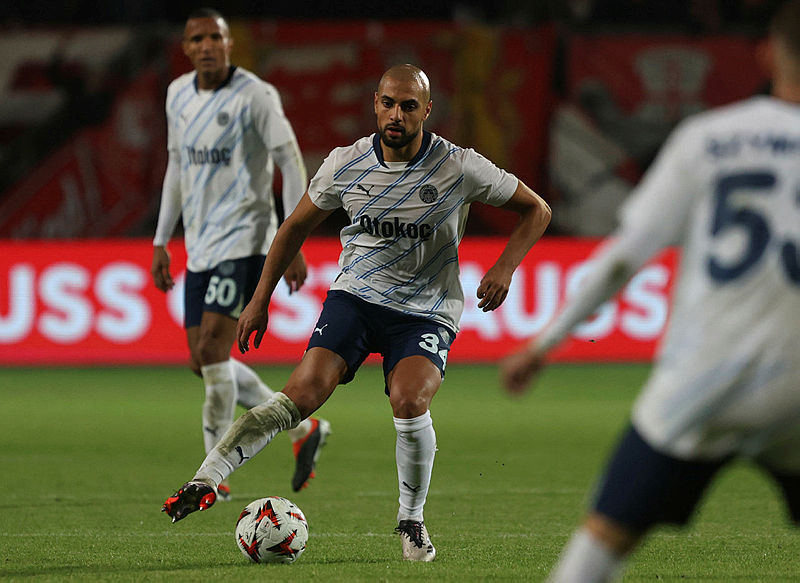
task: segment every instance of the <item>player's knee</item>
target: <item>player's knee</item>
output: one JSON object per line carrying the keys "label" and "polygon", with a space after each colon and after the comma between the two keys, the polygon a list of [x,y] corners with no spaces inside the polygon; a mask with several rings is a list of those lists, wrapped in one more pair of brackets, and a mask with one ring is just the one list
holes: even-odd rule
{"label": "player's knee", "polygon": [[425,413],[429,408],[430,400],[425,394],[420,391],[412,389],[396,389],[392,388],[390,395],[390,402],[394,417],[408,419],[416,417]]}
{"label": "player's knee", "polygon": [[408,419],[424,414],[429,408],[432,399],[438,389],[441,379],[438,375],[414,375],[398,374],[396,370],[389,380],[389,391],[390,403],[395,417]]}

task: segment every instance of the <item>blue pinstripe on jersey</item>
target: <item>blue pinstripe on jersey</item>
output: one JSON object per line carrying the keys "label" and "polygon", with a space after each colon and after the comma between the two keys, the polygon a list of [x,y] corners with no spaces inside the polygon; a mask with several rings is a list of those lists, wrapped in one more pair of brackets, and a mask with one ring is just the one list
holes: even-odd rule
{"label": "blue pinstripe on jersey", "polygon": [[[419,247],[425,241],[419,240],[406,250],[398,255],[391,261],[386,263],[382,266],[377,266],[358,276],[361,279],[368,277],[376,273],[382,269],[387,268],[400,261]],[[419,218],[419,222],[421,222],[433,213],[446,202],[448,198],[463,181],[463,175],[461,175],[454,185],[450,187],[438,202],[429,209]],[[438,221],[434,225],[435,228],[444,223],[451,214],[459,209],[464,200],[462,196],[459,201]],[[397,242],[401,237],[397,235],[387,246]],[[390,293],[401,286],[395,286],[389,289],[386,293]],[[413,280],[411,280],[402,285],[410,284]],[[418,275],[425,269],[424,266]]]}
{"label": "blue pinstripe on jersey", "polygon": [[[421,292],[425,290],[426,286],[434,281],[438,276],[438,272],[444,269],[444,267],[451,263],[454,263],[458,261],[457,251],[438,266],[440,267],[429,277],[422,283],[417,283],[417,288],[415,292],[407,295],[400,301],[401,304],[405,304],[418,296]],[[438,250],[442,252],[452,247],[457,247],[456,242],[454,241]],[[415,282],[417,281],[415,277]]]}
{"label": "blue pinstripe on jersey", "polygon": [[[239,187],[240,193],[242,190],[242,184],[239,179],[244,172],[247,165],[242,165],[237,172],[236,177],[226,189],[212,208],[208,215],[210,217],[219,215],[213,211],[218,209],[228,194],[232,191],[235,186]],[[206,230],[211,224],[209,220],[202,221],[202,223],[198,233],[198,242],[205,239]],[[187,224],[191,224],[194,219],[194,215],[192,218]],[[194,246],[190,249],[193,250]]]}
{"label": "blue pinstripe on jersey", "polygon": [[334,179],[338,179],[343,173],[353,166],[359,162],[372,154],[372,150],[368,150],[350,162],[334,173]]}
{"label": "blue pinstripe on jersey", "polygon": [[[218,114],[225,107],[246,87],[253,82],[248,78],[234,79],[231,90],[225,99],[215,104],[221,94],[216,92],[203,106],[188,126],[194,125],[198,120],[203,119],[204,123],[195,130],[196,135],[188,139],[191,148],[196,146],[203,137],[203,133]],[[204,190],[221,168],[217,165],[210,165],[199,170],[196,175],[189,195],[184,205],[184,209],[195,209],[194,197],[201,196]],[[230,140],[230,134],[237,131],[230,148],[232,149],[240,145],[248,128],[245,124],[250,107],[244,107],[238,116],[240,123],[238,129],[236,123],[230,123],[211,145],[212,149],[227,139]],[[245,165],[243,165],[225,190],[223,195],[212,210],[219,209],[221,204],[232,190],[234,186],[238,186],[239,195],[237,201],[246,195],[246,190],[241,182]],[[209,219],[215,215],[210,211],[201,224],[200,233],[204,233]],[[186,223],[191,225],[197,217],[192,213]],[[190,162],[187,155],[186,166]],[[185,142],[184,148],[188,147]]]}
{"label": "blue pinstripe on jersey", "polygon": [[[385,218],[391,210],[394,210],[401,206],[403,202],[407,201],[420,185],[429,180],[444,163],[457,149],[452,149],[424,176],[402,197],[394,204],[376,216],[379,219]],[[372,257],[399,239],[395,238],[394,240],[388,243],[383,247],[375,249],[355,259],[347,266],[342,270],[351,270],[361,261]],[[427,216],[441,205],[445,200],[444,196],[441,201],[433,208],[428,211],[424,216]],[[356,219],[364,214],[364,209],[370,205],[366,205],[357,213]],[[399,183],[398,179],[392,186],[387,188],[382,195],[388,194],[389,190]],[[364,232],[354,235],[348,242],[355,240],[355,239]],[[420,164],[425,158],[420,160]],[[408,175],[405,172],[403,176]],[[463,179],[463,174],[460,179]],[[373,274],[377,271],[372,271]]]}
{"label": "blue pinstripe on jersey", "polygon": [[[322,208],[331,208],[341,203],[351,220],[339,233],[343,249],[340,259],[341,272],[331,288],[346,291],[364,299],[409,314],[439,322],[456,330],[463,305],[463,295],[458,276],[458,245],[463,229],[465,201],[472,200],[499,205],[506,201],[517,184],[516,179],[473,151],[461,148],[444,139],[428,134],[426,145],[409,164],[375,164],[382,160],[379,140],[373,135],[360,140],[351,146],[337,149],[328,157],[309,188],[310,198]],[[367,186],[363,193],[358,185]]]}
{"label": "blue pinstripe on jersey", "polygon": [[193,271],[204,271],[227,259],[265,253],[276,226],[272,180],[274,164],[269,152],[275,147],[293,139],[293,133],[282,109],[278,92],[249,71],[232,67],[225,83],[212,92],[198,91],[195,73],[180,76],[171,83],[168,91],[169,147],[173,156],[179,156],[181,202],[188,267]]}
{"label": "blue pinstripe on jersey", "polygon": [[[381,199],[389,194],[395,187],[401,183],[438,148],[439,144],[435,144],[414,166],[410,167],[396,180],[373,198],[357,212],[352,221],[356,222],[361,216],[365,215],[367,210]],[[406,200],[410,197],[422,181],[426,180],[431,174],[425,176],[403,197],[391,207],[378,215],[379,220],[383,218],[387,215],[389,211],[397,208]],[[364,232],[359,232],[352,236],[344,245],[354,242]],[[445,156],[434,168],[438,169],[448,156]]]}

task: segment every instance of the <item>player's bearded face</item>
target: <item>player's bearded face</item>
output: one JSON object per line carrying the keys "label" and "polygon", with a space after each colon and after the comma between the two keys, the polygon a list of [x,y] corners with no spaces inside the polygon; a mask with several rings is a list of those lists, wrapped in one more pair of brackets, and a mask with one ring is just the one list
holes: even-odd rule
{"label": "player's bearded face", "polygon": [[391,122],[385,125],[381,128],[380,135],[382,142],[388,147],[397,149],[402,148],[409,144],[419,133],[419,130],[409,134],[404,127],[395,123]]}
{"label": "player's bearded face", "polygon": [[375,95],[375,109],[381,141],[386,147],[394,149],[401,149],[412,143],[421,133],[423,124],[430,111],[430,101],[427,94],[417,86],[409,83],[392,79],[389,79],[382,83]]}

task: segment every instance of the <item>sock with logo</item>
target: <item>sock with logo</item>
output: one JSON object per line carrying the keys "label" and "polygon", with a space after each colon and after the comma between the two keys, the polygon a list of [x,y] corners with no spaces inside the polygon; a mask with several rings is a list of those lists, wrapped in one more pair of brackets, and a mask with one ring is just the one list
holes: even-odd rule
{"label": "sock with logo", "polygon": [[602,583],[616,580],[621,575],[624,565],[624,558],[615,554],[604,543],[597,539],[585,528],[581,528],[572,537],[563,551],[556,565],[547,580],[548,583],[570,583],[579,581],[583,583]]}
{"label": "sock with logo", "polygon": [[194,480],[203,481],[216,487],[233,472],[263,449],[278,432],[295,427],[300,422],[300,413],[293,401],[282,392],[278,392],[267,402],[250,409],[237,419],[205,459],[196,473]]}
{"label": "sock with logo", "polygon": [[423,415],[410,419],[393,418],[397,434],[396,449],[396,459],[399,489],[399,505],[398,520],[423,521],[423,509],[429,488],[436,448],[436,436],[433,427],[430,412],[426,411]]}
{"label": "sock with logo", "polygon": [[204,443],[206,453],[210,452],[217,442],[230,426],[233,421],[237,390],[231,361],[227,360],[222,362],[201,366],[201,372],[205,387],[205,399],[202,410],[203,433]]}

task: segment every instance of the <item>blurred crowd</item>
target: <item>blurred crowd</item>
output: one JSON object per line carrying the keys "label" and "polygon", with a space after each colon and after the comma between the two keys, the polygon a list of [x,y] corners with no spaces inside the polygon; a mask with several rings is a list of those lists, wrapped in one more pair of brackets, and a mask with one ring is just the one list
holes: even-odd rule
{"label": "blurred crowd", "polygon": [[[347,141],[370,128],[353,127],[363,116],[361,97],[372,90],[365,79],[396,59],[417,60],[433,72],[435,108],[430,129],[456,138],[519,174],[549,201],[555,211],[550,233],[602,237],[615,227],[616,209],[649,164],[665,136],[685,115],[761,91],[763,82],[749,47],[779,0],[517,0],[378,3],[363,1],[320,3],[315,0],[274,3],[232,0],[218,5],[235,23],[235,60],[281,87],[287,113],[299,127],[299,138],[311,173],[319,164],[318,154]],[[182,22],[196,3],[122,0],[107,2],[31,0],[2,4],[0,22],[6,33],[0,40],[7,66],[0,70],[0,237],[83,236],[92,216],[126,214],[115,227],[89,236],[150,235],[163,171],[163,92],[168,81],[186,64],[179,43]],[[329,124],[302,124],[316,91],[336,93],[340,110]],[[471,212],[468,233],[493,234],[509,226],[489,208]],[[311,64],[313,42],[306,32],[309,26],[327,37],[330,62]],[[285,23],[277,27],[247,26],[259,22]],[[357,51],[339,63],[334,61],[350,49]],[[348,32],[348,21],[362,24]],[[107,210],[110,203],[120,208],[119,213]],[[450,37],[443,42],[433,31]]]}
{"label": "blurred crowd", "polygon": [[[291,2],[256,2],[252,0],[229,0],[223,3],[208,1],[208,6],[216,5],[232,18],[248,17],[302,19],[437,19],[472,18],[491,23],[534,23],[549,19],[556,19],[578,24],[639,24],[691,26],[699,30],[711,31],[729,26],[748,25],[764,21],[776,4],[776,0],[468,0],[410,0],[400,3],[378,3],[368,0],[322,3],[315,0],[295,0]],[[190,10],[197,7],[197,3],[183,0],[168,2],[137,0],[121,0],[100,3],[87,0],[74,0],[56,3],[45,0],[31,0],[24,2],[7,2],[0,10],[1,24],[137,24],[161,21],[181,23]]]}

